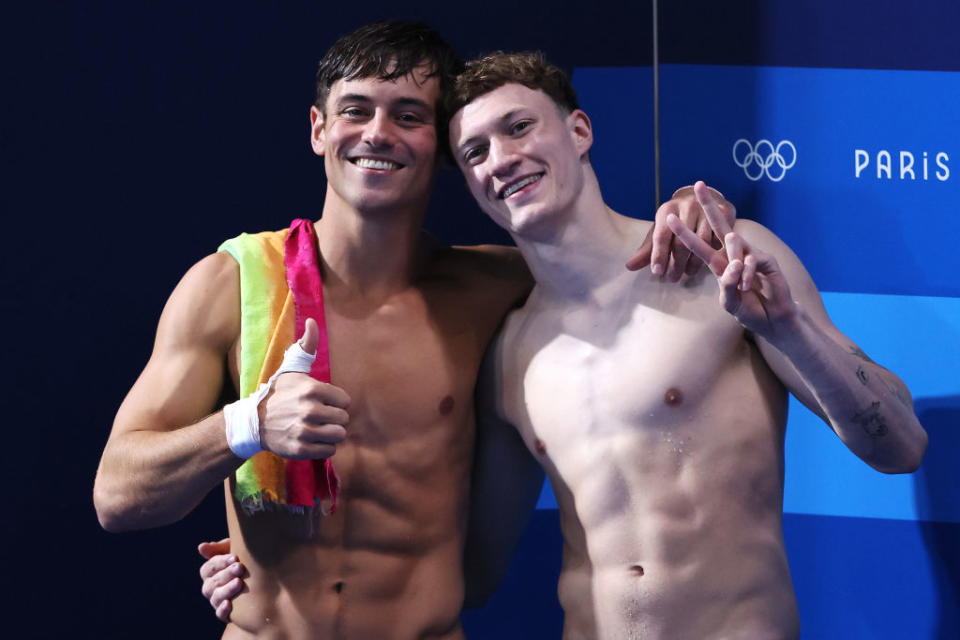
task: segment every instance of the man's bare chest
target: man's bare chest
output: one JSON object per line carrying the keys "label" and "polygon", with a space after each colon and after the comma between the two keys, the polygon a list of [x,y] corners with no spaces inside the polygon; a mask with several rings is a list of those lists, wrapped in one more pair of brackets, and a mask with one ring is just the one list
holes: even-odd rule
{"label": "man's bare chest", "polygon": [[636,304],[608,310],[526,308],[510,318],[504,333],[502,355],[506,415],[530,441],[546,445],[549,440],[567,442],[574,438],[610,436],[645,427],[663,428],[689,419],[716,386],[717,380],[746,356],[742,328],[716,308],[715,300],[699,300],[682,307],[660,308]]}
{"label": "man's bare chest", "polygon": [[423,303],[401,307],[387,307],[365,315],[351,315],[328,310],[327,320],[332,382],[347,391],[351,398],[350,417],[370,428],[369,437],[386,437],[388,433],[377,433],[379,428],[388,429],[393,439],[409,431],[414,435],[437,423],[451,420],[472,411],[472,396],[483,348],[482,337],[478,328],[442,311],[436,312]]}

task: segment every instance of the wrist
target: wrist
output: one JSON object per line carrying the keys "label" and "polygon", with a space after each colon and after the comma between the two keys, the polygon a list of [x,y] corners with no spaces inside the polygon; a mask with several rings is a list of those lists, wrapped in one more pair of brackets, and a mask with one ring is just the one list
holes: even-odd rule
{"label": "wrist", "polygon": [[762,337],[786,356],[792,360],[801,358],[813,348],[817,338],[818,332],[807,314],[796,301],[791,301],[789,307],[771,319],[769,334]]}
{"label": "wrist", "polygon": [[227,444],[236,456],[242,459],[248,459],[263,450],[261,444],[259,434],[259,426],[260,422],[258,412],[259,403],[262,398],[259,394],[255,393],[223,407],[223,412]]}

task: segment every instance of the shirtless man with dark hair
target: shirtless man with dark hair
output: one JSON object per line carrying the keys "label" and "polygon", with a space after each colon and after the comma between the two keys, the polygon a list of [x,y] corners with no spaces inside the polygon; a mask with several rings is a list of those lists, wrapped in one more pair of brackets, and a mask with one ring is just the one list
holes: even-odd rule
{"label": "shirtless man with dark hair", "polygon": [[[224,638],[462,638],[459,615],[465,594],[462,565],[475,428],[473,401],[477,373],[487,344],[506,313],[526,297],[530,278],[517,251],[499,247],[446,248],[420,231],[437,164],[438,137],[445,130],[440,98],[459,67],[455,54],[433,30],[421,24],[383,21],[343,37],[321,61],[317,103],[310,109],[312,149],[323,158],[328,183],[320,220],[292,225],[291,231],[241,236],[193,266],[173,291],[162,313],[151,358],[119,409],[96,476],[93,499],[102,527],[113,532],[160,526],[180,520],[220,483],[225,485],[227,521],[234,552],[249,570],[248,589],[236,598]],[[280,491],[239,481],[239,468],[262,480],[270,469],[290,469],[303,460],[321,460],[329,490],[304,503],[291,500],[292,482]],[[276,317],[252,311],[266,298],[283,303],[292,271],[276,258],[302,257],[319,249],[316,266],[299,274],[322,277],[322,313],[304,321],[294,285]],[[260,372],[265,398],[257,401],[256,382],[248,370],[256,343],[267,349]],[[327,334],[332,384],[313,375],[313,353],[323,351]],[[295,362],[289,371],[271,378],[287,344]],[[540,471],[532,470],[525,501],[535,502]],[[339,490],[338,508],[326,516],[327,502]],[[225,388],[239,400],[220,407]],[[291,249],[290,238],[305,240]],[[317,303],[314,290],[305,303]]]}
{"label": "shirtless man with dark hair", "polygon": [[[896,375],[874,363],[830,322],[814,283],[798,259],[770,230],[750,221],[729,222],[712,192],[700,182],[693,189],[722,245],[707,243],[670,215],[668,226],[711,270],[678,284],[624,270],[622,258],[649,232],[651,223],[621,216],[605,205],[588,156],[593,140],[592,124],[558,74],[540,55],[499,54],[468,64],[452,95],[450,136],[454,156],[478,205],[513,236],[537,283],[522,308],[512,312],[489,350],[478,396],[478,464],[471,538],[487,542],[477,557],[485,558],[486,588],[497,582],[508,560],[503,554],[516,540],[480,507],[523,510],[507,499],[525,493],[490,471],[526,467],[525,457],[515,451],[508,459],[482,455],[491,446],[524,448],[543,465],[557,496],[565,545],[558,594],[565,613],[564,639],[788,639],[799,637],[800,623],[782,535],[784,448],[788,390],[819,415],[855,455],[885,474],[911,472],[920,465],[928,436],[915,417],[909,392]],[[206,565],[207,585],[224,583],[212,560]]]}

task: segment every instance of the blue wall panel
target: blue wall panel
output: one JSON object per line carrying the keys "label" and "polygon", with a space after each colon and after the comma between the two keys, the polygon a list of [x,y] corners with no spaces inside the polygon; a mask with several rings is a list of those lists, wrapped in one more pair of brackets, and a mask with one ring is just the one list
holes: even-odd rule
{"label": "blue wall panel", "polygon": [[595,142],[590,154],[606,203],[615,210],[626,215],[650,219],[655,211],[654,132],[653,95],[653,73],[650,67],[582,68],[574,69],[572,78],[581,106],[591,119],[594,128]]}
{"label": "blue wall panel", "polygon": [[[803,640],[911,640],[915,639],[954,640],[960,636],[958,617],[960,561],[960,525],[879,519],[785,514],[784,536],[801,615]],[[465,631],[471,640],[559,640],[562,615],[556,596],[556,581],[560,567],[561,540],[556,509],[545,509],[535,513],[502,586],[485,607],[463,613]]]}
{"label": "blue wall panel", "polygon": [[[799,254],[822,290],[945,296],[960,296],[960,280],[953,275],[960,263],[951,247],[938,246],[935,230],[949,224],[953,217],[944,204],[960,200],[960,113],[960,72],[934,72],[661,65],[662,173],[665,188],[702,178],[717,185],[745,214],[769,226]],[[773,150],[779,146],[782,165]],[[751,147],[760,155],[749,157]]]}
{"label": "blue wall panel", "polygon": [[960,377],[954,372],[960,360],[960,299],[835,293],[824,293],[824,299],[834,323],[864,349],[872,358],[899,374],[913,393],[917,412],[930,437],[929,450],[917,474],[892,476],[878,473],[852,455],[824,422],[792,398],[786,443],[785,511],[797,513],[948,521],[960,523],[960,486],[954,461],[960,444]]}

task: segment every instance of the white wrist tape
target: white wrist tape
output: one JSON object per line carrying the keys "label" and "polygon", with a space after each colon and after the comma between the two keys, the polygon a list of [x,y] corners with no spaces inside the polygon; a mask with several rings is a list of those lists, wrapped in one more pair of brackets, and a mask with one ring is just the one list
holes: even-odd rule
{"label": "white wrist tape", "polygon": [[240,458],[247,459],[262,451],[260,436],[258,408],[260,403],[267,395],[275,379],[282,373],[290,372],[309,373],[316,356],[306,353],[300,346],[298,342],[294,342],[285,352],[282,363],[275,373],[265,382],[260,384],[255,391],[248,396],[223,407],[226,438],[230,449]]}

